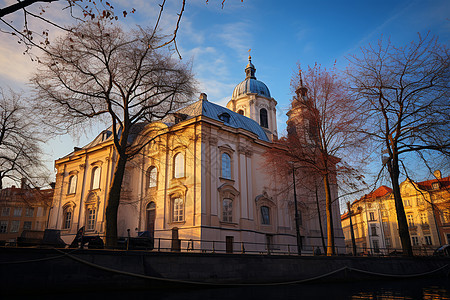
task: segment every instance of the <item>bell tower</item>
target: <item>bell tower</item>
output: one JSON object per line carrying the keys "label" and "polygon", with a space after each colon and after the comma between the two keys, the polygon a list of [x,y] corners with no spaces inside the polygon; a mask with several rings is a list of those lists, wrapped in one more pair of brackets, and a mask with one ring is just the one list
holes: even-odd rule
{"label": "bell tower", "polygon": [[227,103],[227,108],[242,115],[254,120],[263,128],[270,140],[277,139],[276,107],[277,103],[275,99],[271,97],[268,87],[262,82],[255,78],[256,69],[251,60],[251,56],[249,56],[249,61],[244,70],[246,75],[245,80],[238,84],[234,89],[231,100]]}

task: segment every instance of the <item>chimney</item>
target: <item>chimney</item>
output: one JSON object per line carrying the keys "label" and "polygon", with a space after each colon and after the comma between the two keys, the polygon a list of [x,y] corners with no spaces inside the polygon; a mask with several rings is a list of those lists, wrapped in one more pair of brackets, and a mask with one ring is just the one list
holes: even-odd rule
{"label": "chimney", "polygon": [[20,188],[23,189],[27,188],[26,182],[26,178],[21,178],[21,184]]}
{"label": "chimney", "polygon": [[441,171],[439,170],[435,170],[437,171],[434,171],[433,175],[434,175],[436,179],[442,179]]}
{"label": "chimney", "polygon": [[199,97],[199,100],[208,101],[207,98],[207,94],[205,93],[201,93]]}

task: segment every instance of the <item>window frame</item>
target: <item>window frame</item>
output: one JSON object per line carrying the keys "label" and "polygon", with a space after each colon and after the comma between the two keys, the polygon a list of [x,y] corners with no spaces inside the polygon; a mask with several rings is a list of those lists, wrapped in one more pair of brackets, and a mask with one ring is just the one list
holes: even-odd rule
{"label": "window frame", "polygon": [[147,188],[156,188],[158,185],[158,170],[155,165],[154,167],[152,164],[147,170]]}
{"label": "window frame", "polygon": [[186,163],[185,154],[180,151],[173,156],[173,175],[172,177],[177,179],[182,178],[184,178],[186,175],[186,170],[185,165]]}
{"label": "window frame", "polygon": [[0,233],[8,233],[8,220],[0,220]]}
{"label": "window frame", "polygon": [[269,127],[268,112],[266,108],[261,108],[259,112],[260,124],[261,127],[268,129]]}
{"label": "window frame", "polygon": [[85,225],[86,231],[95,231],[96,223],[96,219],[97,211],[96,207],[92,206],[90,206],[86,208],[86,221]]}
{"label": "window frame", "polygon": [[16,217],[21,217],[22,215],[22,207],[15,207],[13,212],[13,216]]}
{"label": "window frame", "polygon": [[[233,199],[229,198],[223,198],[222,201],[222,220],[223,222],[232,223],[233,221]],[[228,205],[225,204],[225,202],[228,202]]]}
{"label": "window frame", "polygon": [[69,178],[67,192],[68,195],[72,195],[76,193],[77,183],[77,174],[71,174]]}
{"label": "window frame", "polygon": [[[271,218],[270,216],[271,212],[271,208],[267,205],[261,205],[259,210],[260,210],[261,221],[261,225],[265,225],[267,226],[272,225],[271,222]],[[266,211],[266,215],[265,213]]]}
{"label": "window frame", "polygon": [[12,222],[11,220],[10,233],[18,233],[20,229],[20,221],[18,220],[13,220]]}
{"label": "window frame", "polygon": [[25,213],[25,217],[33,217],[34,215],[34,207],[26,207]]}
{"label": "window frame", "polygon": [[[171,210],[172,214],[172,218],[171,219],[173,223],[177,223],[184,222],[185,220],[184,216],[185,214],[185,202],[182,196],[181,195],[177,195],[177,196],[172,197],[171,201],[172,205],[172,209]],[[181,200],[181,205],[177,205],[176,201],[177,202],[180,202]]]}
{"label": "window frame", "polygon": [[[232,178],[232,156],[228,153],[224,151],[224,152],[221,153],[221,177],[225,179],[231,180]],[[227,162],[226,160],[224,165],[224,158],[227,158]],[[229,166],[228,167],[226,170],[225,166]]]}
{"label": "window frame", "polygon": [[1,216],[4,217],[9,217],[11,213],[11,208],[9,207],[2,207],[2,209]]}
{"label": "window frame", "polygon": [[97,165],[93,166],[91,173],[91,190],[93,190],[100,189],[101,181],[101,166],[100,166]]}

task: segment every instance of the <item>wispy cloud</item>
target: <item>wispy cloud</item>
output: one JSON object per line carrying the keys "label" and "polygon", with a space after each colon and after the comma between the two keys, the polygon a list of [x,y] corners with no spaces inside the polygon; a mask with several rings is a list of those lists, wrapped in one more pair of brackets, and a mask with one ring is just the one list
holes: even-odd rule
{"label": "wispy cloud", "polygon": [[235,51],[238,56],[242,59],[246,59],[248,55],[248,50],[252,47],[253,41],[253,36],[251,35],[252,29],[250,24],[245,22],[238,22],[224,25],[225,26],[220,27],[217,37],[220,38],[225,45]]}

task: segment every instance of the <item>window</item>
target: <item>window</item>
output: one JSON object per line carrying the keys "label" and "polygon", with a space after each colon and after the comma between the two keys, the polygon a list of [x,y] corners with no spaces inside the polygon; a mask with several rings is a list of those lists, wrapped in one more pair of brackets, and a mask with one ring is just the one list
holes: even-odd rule
{"label": "window", "polygon": [[11,233],[15,233],[19,231],[20,225],[20,221],[14,220],[16,221],[12,221],[11,223],[11,227],[10,231]]}
{"label": "window", "polygon": [[241,115],[244,115],[244,111],[241,109],[240,111],[239,109],[237,113]]}
{"label": "window", "polygon": [[223,199],[223,212],[222,210],[223,220],[225,222],[232,222],[232,205],[233,201],[231,199],[227,198],[225,199]]}
{"label": "window", "polygon": [[23,230],[31,230],[32,226],[32,222],[30,221],[25,221],[23,225]]}
{"label": "window", "polygon": [[14,210],[14,214],[12,214],[16,217],[20,217],[22,214],[22,208],[20,207],[16,207]]}
{"label": "window", "polygon": [[440,188],[439,182],[436,182],[432,183],[432,189],[436,190]]}
{"label": "window", "polygon": [[226,153],[223,153],[222,156],[222,177],[227,179],[231,179],[231,160],[230,156]]}
{"label": "window", "polygon": [[35,224],[35,230],[42,230],[42,226],[43,222],[36,221]]}
{"label": "window", "polygon": [[264,225],[270,225],[270,210],[268,206],[261,206],[260,211],[261,209],[261,223]]}
{"label": "window", "polygon": [[182,198],[178,198],[180,197],[173,199],[173,222],[180,222],[184,220],[184,204]]}
{"label": "window", "polygon": [[418,197],[417,200],[417,205],[419,206],[424,205],[424,199],[422,197]]}
{"label": "window", "polygon": [[148,186],[149,188],[156,187],[157,185],[157,171],[156,167],[153,166],[149,168],[148,175]]}
{"label": "window", "polygon": [[431,236],[425,236],[425,239],[426,245],[432,245],[432,243]]}
{"label": "window", "polygon": [[86,230],[95,230],[96,213],[96,209],[94,208],[88,208],[87,211],[87,217],[86,226]]}
{"label": "window", "polygon": [[7,232],[8,222],[9,221],[3,220],[1,221],[0,222],[0,233],[5,233]]}
{"label": "window", "polygon": [[268,117],[267,110],[264,108],[263,107],[260,111],[260,125],[265,128],[268,128]]}
{"label": "window", "polygon": [[423,224],[428,224],[428,219],[426,213],[421,213],[420,215],[422,225]]}
{"label": "window", "polygon": [[37,215],[35,216],[39,217],[43,216],[43,208],[42,207],[38,207],[37,211]]}
{"label": "window", "polygon": [[34,208],[33,207],[29,208],[31,207],[27,208],[26,207],[25,216],[28,217],[33,217],[34,212]]}
{"label": "window", "polygon": [[387,248],[391,247],[391,239],[390,238],[386,238],[385,241],[386,246]]}
{"label": "window", "polygon": [[405,199],[404,202],[404,206],[408,207],[411,206],[410,200],[409,199]]}
{"label": "window", "polygon": [[230,121],[230,115],[227,113],[223,113],[218,116],[220,120],[221,120],[226,123],[229,123]]}
{"label": "window", "polygon": [[414,219],[414,218],[412,214],[408,214],[407,217],[408,221],[408,225],[411,227],[414,227],[415,226]]}
{"label": "window", "polygon": [[10,214],[10,207],[3,207],[2,210],[1,216],[9,216]]}
{"label": "window", "polygon": [[379,253],[380,252],[379,245],[379,241],[377,240],[373,240],[373,245],[374,251],[375,253]]}
{"label": "window", "polygon": [[184,155],[181,153],[177,153],[174,158],[174,178],[181,178],[185,176],[185,164]]}
{"label": "window", "polygon": [[101,171],[100,167],[94,167],[92,170],[92,176],[91,189],[99,189],[100,187],[100,171]]}
{"label": "window", "polygon": [[63,229],[70,229],[71,225],[72,217],[72,209],[69,207],[68,207],[64,209],[63,214]]}
{"label": "window", "polygon": [[377,230],[376,225],[371,225],[371,235],[373,236],[377,236]]}
{"label": "window", "polygon": [[69,180],[68,191],[67,193],[70,194],[74,194],[76,191],[77,179],[77,175],[74,175],[70,176]]}
{"label": "window", "polygon": [[414,246],[418,246],[419,244],[419,240],[417,236],[413,236],[411,237],[412,241],[412,245]]}
{"label": "window", "polygon": [[369,212],[369,215],[370,221],[374,221],[375,220],[374,213],[375,212]]}

